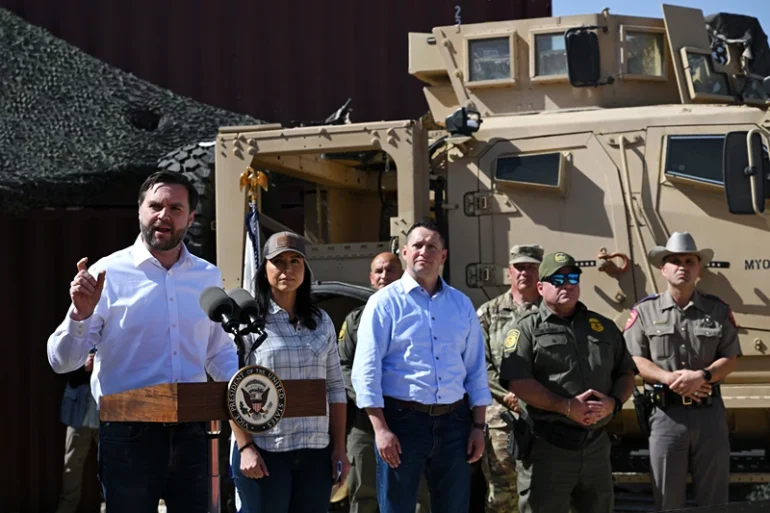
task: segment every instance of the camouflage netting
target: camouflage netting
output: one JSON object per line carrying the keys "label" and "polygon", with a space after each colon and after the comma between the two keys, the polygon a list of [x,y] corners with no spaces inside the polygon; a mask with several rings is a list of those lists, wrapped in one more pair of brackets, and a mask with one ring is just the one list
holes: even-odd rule
{"label": "camouflage netting", "polygon": [[214,140],[220,126],[263,123],[248,116],[236,114],[196,102],[146,82],[128,73],[115,69],[3,9],[0,9],[0,212],[12,212],[31,208],[73,206],[108,206],[135,201],[137,187],[145,177],[156,168],[159,157],[186,143]]}

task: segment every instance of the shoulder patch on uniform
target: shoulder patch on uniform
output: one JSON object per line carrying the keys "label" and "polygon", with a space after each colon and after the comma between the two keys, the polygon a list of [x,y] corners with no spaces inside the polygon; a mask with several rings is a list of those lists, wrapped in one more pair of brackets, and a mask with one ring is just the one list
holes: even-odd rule
{"label": "shoulder patch on uniform", "polygon": [[517,329],[509,330],[504,341],[504,352],[506,353],[510,352],[515,351],[520,335],[520,331]]}
{"label": "shoulder patch on uniform", "polygon": [[342,325],[338,336],[338,341],[342,341],[342,340],[344,337],[347,327],[347,321],[345,320]]}
{"label": "shoulder patch on uniform", "polygon": [[590,325],[591,329],[597,332],[603,332],[605,329],[603,325],[599,319],[595,317],[590,317],[589,320]]}
{"label": "shoulder patch on uniform", "polygon": [[634,323],[638,317],[638,312],[634,309],[632,309],[629,316],[624,328],[624,331],[629,329]]}
{"label": "shoulder patch on uniform", "polygon": [[634,306],[635,306],[644,302],[658,298],[661,295],[656,293],[657,294],[652,294],[645,297],[639,300]]}

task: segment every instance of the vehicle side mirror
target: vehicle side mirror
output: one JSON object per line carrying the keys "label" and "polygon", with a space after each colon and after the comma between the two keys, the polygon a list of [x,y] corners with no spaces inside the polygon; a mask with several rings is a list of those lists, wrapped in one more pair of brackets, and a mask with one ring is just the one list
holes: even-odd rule
{"label": "vehicle side mirror", "polygon": [[765,188],[768,170],[764,169],[762,141],[761,134],[757,130],[729,132],[725,138],[723,150],[723,176],[725,192],[729,212],[733,214],[762,214],[765,209]]}
{"label": "vehicle side mirror", "polygon": [[569,82],[574,87],[594,87],[600,85],[612,84],[614,80],[611,76],[604,82],[600,81],[601,68],[599,43],[597,34],[593,30],[600,29],[607,33],[607,27],[593,26],[579,27],[570,29],[565,32],[565,45],[567,60]]}

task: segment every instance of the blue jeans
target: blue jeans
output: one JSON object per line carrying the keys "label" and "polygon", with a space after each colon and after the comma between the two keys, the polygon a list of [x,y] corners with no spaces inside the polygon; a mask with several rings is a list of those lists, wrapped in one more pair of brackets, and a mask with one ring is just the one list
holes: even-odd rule
{"label": "blue jeans", "polygon": [[418,490],[421,475],[425,473],[430,493],[431,511],[439,513],[467,513],[469,508],[471,467],[467,460],[468,456],[466,452],[471,422],[471,411],[465,406],[461,406],[453,412],[439,416],[432,416],[427,413],[417,412],[395,404],[386,398],[383,412],[389,429],[397,436],[401,447],[400,465],[393,469],[381,458],[376,448],[377,468],[377,490],[380,513],[413,513],[417,504]]}
{"label": "blue jeans", "polygon": [[256,480],[244,476],[240,470],[240,454],[235,446],[232,452],[231,470],[241,503],[240,513],[326,513],[329,507],[332,485],[332,469],[331,448],[317,449],[304,449],[282,452],[274,452],[258,449],[265,463],[269,475]]}
{"label": "blue jeans", "polygon": [[102,422],[99,430],[98,473],[109,513],[157,513],[158,502],[161,498],[165,500],[169,513],[208,513],[208,458],[204,423],[194,423],[168,425],[157,423],[131,422]]}

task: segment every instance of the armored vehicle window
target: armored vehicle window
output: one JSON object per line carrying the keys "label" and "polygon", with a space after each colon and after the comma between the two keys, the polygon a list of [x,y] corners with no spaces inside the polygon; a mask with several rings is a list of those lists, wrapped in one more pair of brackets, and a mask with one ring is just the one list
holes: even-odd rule
{"label": "armored vehicle window", "polygon": [[535,46],[535,76],[543,76],[566,75],[568,71],[564,33],[559,31],[558,33],[536,34],[534,42]]}
{"label": "armored vehicle window", "polygon": [[763,77],[756,75],[743,76],[742,74],[735,76],[737,91],[742,97],[744,102],[754,104],[763,105],[770,100],[770,98],[764,89],[762,83]]}
{"label": "armored vehicle window", "polygon": [[645,76],[654,76],[659,77],[664,76],[665,71],[664,50],[664,35],[661,33],[643,32],[630,30],[625,33],[624,47],[627,64],[626,74]]}
{"label": "armored vehicle window", "polygon": [[723,73],[716,72],[713,67],[710,53],[687,48],[683,48],[682,51],[685,55],[683,63],[688,79],[688,85],[691,91],[691,95],[694,99],[703,94],[705,99],[716,97],[725,97],[731,101],[727,80],[727,76]]}
{"label": "armored vehicle window", "polygon": [[722,156],[724,135],[699,135],[697,136],[670,136],[668,140],[665,170],[666,174],[719,186],[723,185]]}
{"label": "armored vehicle window", "polygon": [[511,66],[511,45],[509,37],[499,37],[487,39],[468,39],[468,82],[512,79]]}
{"label": "armored vehicle window", "polygon": [[559,187],[559,174],[561,162],[561,153],[556,153],[535,155],[502,157],[497,160],[495,175],[495,179],[501,181],[516,182],[555,187]]}

